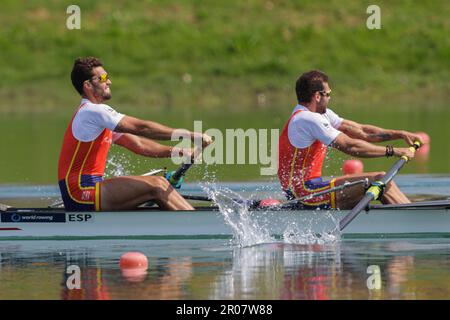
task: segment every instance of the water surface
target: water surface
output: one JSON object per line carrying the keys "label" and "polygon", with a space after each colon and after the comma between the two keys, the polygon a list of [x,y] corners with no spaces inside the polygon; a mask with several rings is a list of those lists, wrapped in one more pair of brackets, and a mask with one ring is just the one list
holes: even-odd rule
{"label": "water surface", "polygon": [[[229,240],[171,240],[149,241],[145,240],[63,241],[46,241],[0,242],[0,299],[230,299],[277,299],[287,300],[310,299],[450,299],[450,239],[414,239],[372,240],[346,240],[333,244],[317,245],[301,245],[278,243],[264,244],[242,248],[231,245]],[[140,251],[149,258],[148,272],[134,274],[121,271],[119,264],[120,255],[129,251]],[[68,279],[67,268],[74,265],[79,266],[81,273],[81,288],[69,290],[66,283]],[[374,281],[370,280],[373,270],[379,270],[380,289],[373,288]]]}

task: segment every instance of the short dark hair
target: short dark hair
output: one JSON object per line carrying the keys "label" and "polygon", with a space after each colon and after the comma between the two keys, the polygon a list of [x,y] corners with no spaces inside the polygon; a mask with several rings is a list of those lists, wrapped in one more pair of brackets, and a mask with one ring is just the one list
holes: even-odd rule
{"label": "short dark hair", "polygon": [[73,85],[80,95],[83,95],[83,83],[88,80],[93,76],[93,71],[92,73],[93,68],[103,66],[102,62],[98,58],[92,57],[80,57],[75,60],[71,74],[71,80]]}
{"label": "short dark hair", "polygon": [[323,83],[328,83],[328,77],[325,73],[316,70],[312,70],[303,74],[297,79],[296,84],[296,92],[298,103],[304,103],[311,102],[311,99],[315,93],[315,92],[324,90],[324,86]]}

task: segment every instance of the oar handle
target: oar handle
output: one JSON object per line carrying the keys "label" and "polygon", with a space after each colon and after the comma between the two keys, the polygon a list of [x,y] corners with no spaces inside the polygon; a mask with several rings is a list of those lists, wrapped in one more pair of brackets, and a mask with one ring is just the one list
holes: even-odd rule
{"label": "oar handle", "polygon": [[171,177],[173,179],[176,181],[177,181],[183,176],[184,176],[187,171],[192,165],[192,163],[186,163],[188,164],[183,164],[180,168],[175,171]]}
{"label": "oar handle", "polygon": [[[420,141],[415,141],[411,147],[409,148],[411,152],[415,153],[417,149],[419,149],[421,146],[422,145]],[[410,159],[410,158],[406,156],[405,156],[400,157],[406,161],[404,162],[408,162]]]}

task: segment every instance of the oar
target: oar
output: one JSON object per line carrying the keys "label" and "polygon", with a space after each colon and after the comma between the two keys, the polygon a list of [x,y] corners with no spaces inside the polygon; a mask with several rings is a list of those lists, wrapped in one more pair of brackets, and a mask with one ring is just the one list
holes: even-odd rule
{"label": "oar", "polygon": [[[292,205],[303,202],[312,198],[317,197],[329,193],[337,191],[342,190],[349,187],[361,184],[368,184],[368,178],[351,182],[346,182],[343,184],[327,190],[309,194],[300,198],[291,200],[275,205],[269,207],[274,208],[280,207],[281,208],[286,208],[286,205]],[[204,201],[213,201],[213,199],[207,196],[195,195],[182,195],[185,199],[189,200]],[[257,207],[262,200],[252,200],[232,199],[233,201],[242,203],[247,201],[247,205],[252,208]]]}
{"label": "oar", "polygon": [[167,169],[165,168],[163,169],[156,169],[142,175],[143,176],[152,176],[160,173],[163,172],[167,171]]}
{"label": "oar", "polygon": [[178,188],[176,189],[180,188],[183,181],[183,177],[189,169],[193,164],[194,163],[186,163],[181,165],[179,169],[178,169],[174,172],[169,172],[166,174],[166,178],[170,183],[173,187]]}
{"label": "oar", "polygon": [[[366,209],[372,200],[377,200],[381,196],[383,191],[385,187],[395,176],[405,163],[411,160],[406,156],[402,156],[392,167],[385,175],[380,181],[376,181],[372,183],[371,187],[367,190],[365,195],[355,207],[340,221],[339,226],[341,231],[353,220],[357,217],[360,212]],[[416,141],[412,147],[410,147],[410,151],[414,152],[421,146],[420,142]]]}
{"label": "oar", "polygon": [[342,190],[349,187],[361,184],[364,184],[367,188],[369,182],[368,178],[351,182],[347,181],[345,182],[341,185],[323,191],[312,193],[308,195],[295,199],[287,201],[288,202],[283,203],[283,205],[290,204],[294,204],[299,202],[301,203],[307,200],[326,194],[333,192]]}
{"label": "oar", "polygon": [[[177,189],[181,188],[181,184],[183,183],[183,178],[186,173],[193,164],[194,163],[185,163],[180,166],[176,171],[167,172],[166,176],[165,177],[173,187]],[[150,200],[142,204],[143,207],[152,207],[155,203],[151,200]]]}
{"label": "oar", "polygon": [[[210,202],[214,201],[213,200],[213,199],[207,196],[195,195],[183,195],[181,196],[187,200],[203,201]],[[260,200],[245,200],[233,198],[231,200],[238,203],[245,203],[251,208],[256,208],[259,204],[262,201]]]}

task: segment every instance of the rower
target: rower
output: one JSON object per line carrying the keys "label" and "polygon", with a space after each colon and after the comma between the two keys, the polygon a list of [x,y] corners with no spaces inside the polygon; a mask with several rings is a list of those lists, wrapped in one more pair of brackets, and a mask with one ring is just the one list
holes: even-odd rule
{"label": "rower", "polygon": [[[394,148],[390,146],[379,146],[371,143],[400,139],[405,140],[408,145],[413,145],[414,141],[421,141],[419,136],[404,130],[389,130],[344,119],[327,107],[331,97],[331,90],[327,75],[322,72],[313,70],[302,74],[296,82],[296,92],[298,103],[286,123],[279,139],[279,161],[278,176],[283,190],[289,200],[303,198],[314,193],[323,192],[322,196],[311,198],[302,202],[311,208],[336,209],[352,209],[364,195],[365,190],[361,184],[352,186],[340,192],[324,192],[332,188],[351,182],[368,178],[370,183],[380,179],[384,176],[385,172],[374,172],[346,175],[328,180],[322,180],[322,166],[328,147],[333,147],[345,153],[356,157],[369,158],[392,156],[413,158],[415,153],[408,148]],[[410,203],[409,200],[392,180],[386,187],[381,202],[388,204]]]}
{"label": "rower", "polygon": [[[170,140],[175,129],[168,127],[156,122],[143,120],[120,113],[104,103],[111,98],[111,81],[100,60],[94,57],[76,58],[71,74],[72,83],[75,88],[82,98],[80,105],[76,110],[65,133],[58,165],[58,174],[59,186],[66,210],[71,211],[100,211],[127,210],[136,208],[143,203],[151,200],[158,204],[162,209],[171,210],[193,210],[192,206],[177,192],[165,178],[158,176],[125,176],[103,179],[108,151],[112,143],[119,145],[137,154],[154,158],[170,157],[174,154],[191,159],[194,153],[192,148],[177,148],[160,144],[153,140]],[[203,148],[211,143],[211,138],[205,134],[184,130],[184,138],[198,141],[202,141]]]}

